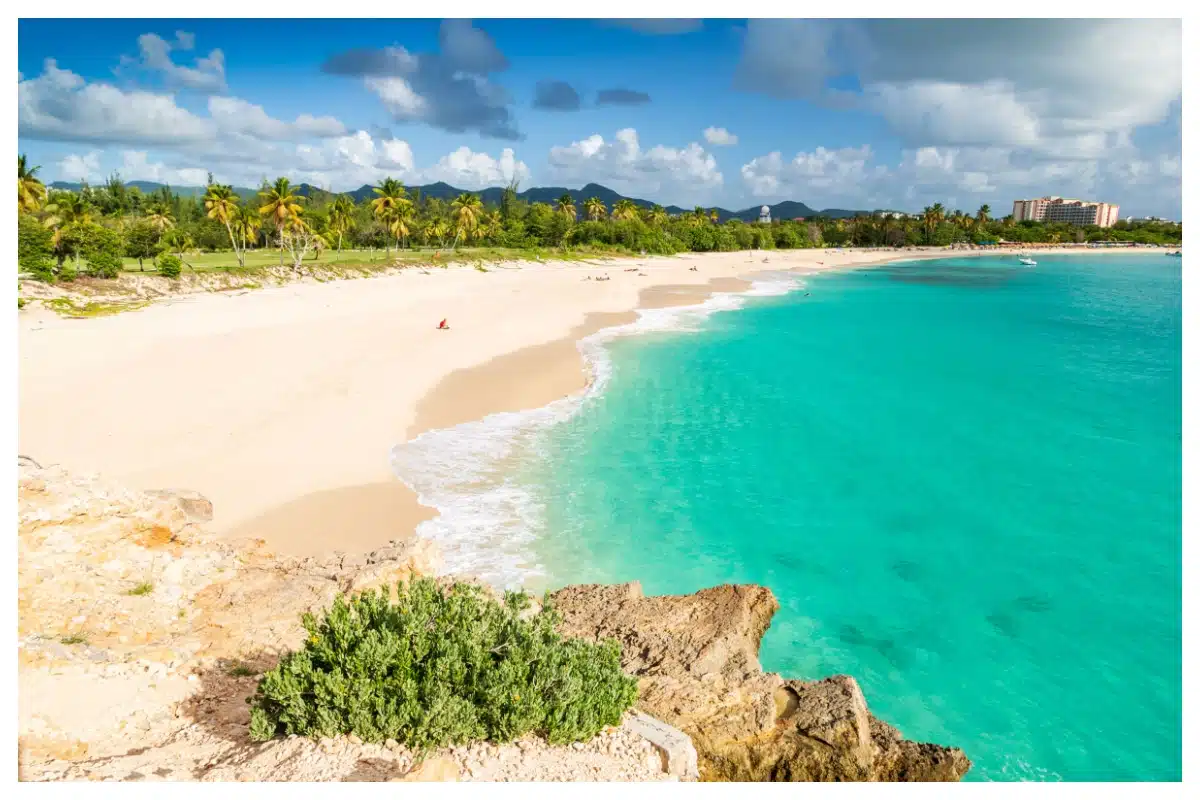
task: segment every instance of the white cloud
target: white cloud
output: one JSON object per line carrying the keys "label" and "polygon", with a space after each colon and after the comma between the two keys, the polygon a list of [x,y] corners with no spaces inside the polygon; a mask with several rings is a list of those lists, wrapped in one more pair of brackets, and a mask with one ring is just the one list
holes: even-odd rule
{"label": "white cloud", "polygon": [[704,136],[706,141],[710,144],[716,146],[730,146],[738,144],[738,137],[722,127],[710,127],[704,130]]}
{"label": "white cloud", "polygon": [[525,181],[529,176],[529,169],[524,163],[516,159],[512,148],[504,148],[498,160],[485,153],[477,153],[463,146],[439,160],[436,164],[424,171],[422,182],[443,181],[457,187],[472,190],[477,190],[488,186],[507,185],[515,179]]}
{"label": "white cloud", "polygon": [[846,148],[831,150],[821,147],[810,153],[801,152],[786,163],[778,151],[752,160],[741,168],[743,180],[752,195],[760,197],[771,197],[790,192],[804,192],[820,194],[836,194],[844,187],[860,184],[872,176],[867,164],[872,157],[871,147],[864,145],[859,148]]}
{"label": "white cloud", "polygon": [[950,208],[974,209],[987,202],[998,215],[1007,214],[1014,199],[1052,194],[1115,202],[1136,213],[1173,213],[1168,209],[1178,206],[1181,159],[1171,156],[1145,157],[1129,146],[1101,159],[1060,160],[1036,157],[1016,149],[1001,147],[924,147],[904,150],[896,164],[877,164],[869,146],[831,150],[819,147],[785,161],[778,152],[755,158],[740,169],[748,194],[766,200],[794,199],[816,208],[836,207],[867,210],[886,208],[914,211],[938,201]]}
{"label": "white cloud", "polygon": [[177,143],[200,140],[213,136],[214,130],[211,122],[177,106],[173,95],[136,90],[124,91],[105,83],[89,83],[72,71],[60,69],[54,59],[46,59],[42,76],[20,81],[18,85],[18,132],[20,136],[48,140],[107,143]]}
{"label": "white cloud", "polygon": [[[851,103],[879,114],[911,145],[1017,147],[1048,154],[1092,158],[1121,142],[1133,129],[1165,120],[1182,89],[1182,41],[1179,20],[750,20],[735,83],[741,88],[780,98],[803,98],[835,104]],[[833,79],[852,75],[862,90],[830,89]]]}
{"label": "white cloud", "polygon": [[303,114],[290,122],[272,118],[262,107],[234,97],[213,96],[208,99],[208,116],[200,116],[179,106],[174,95],[138,90],[124,90],[107,83],[89,83],[72,71],[60,69],[52,58],[46,61],[42,76],[18,81],[18,133],[28,139],[134,146],[157,146],[229,155],[231,151],[252,158],[262,151],[262,143],[338,137],[347,133],[344,125],[334,117]]}
{"label": "white cloud", "polygon": [[90,181],[96,180],[100,174],[100,151],[94,150],[84,155],[70,154],[58,162],[58,173],[61,179],[71,182]]}
{"label": "white cloud", "polygon": [[504,88],[489,79],[489,75],[507,68],[508,62],[488,34],[465,20],[444,20],[439,30],[439,52],[411,53],[400,45],[378,49],[360,48],[336,54],[325,61],[321,70],[329,74],[361,78],[369,90],[378,96],[387,111],[399,122],[422,122],[436,128],[456,133],[474,131],[485,137],[512,140],[521,138],[511,111],[512,98]]}
{"label": "white cloud", "polygon": [[126,66],[136,65],[148,71],[162,75],[168,86],[210,93],[222,92],[226,89],[224,55],[220,49],[213,49],[207,57],[197,58],[193,67],[176,64],[171,57],[172,50],[192,50],[196,44],[194,34],[178,31],[174,42],[168,42],[156,34],[151,33],[143,34],[138,40],[140,59],[123,59]]}
{"label": "white cloud", "polygon": [[428,104],[424,98],[417,94],[405,79],[396,77],[375,78],[369,76],[365,81],[367,87],[377,95],[393,118],[399,121],[403,121],[420,119],[428,110]]}
{"label": "white cloud", "polygon": [[704,194],[720,186],[724,180],[714,157],[694,142],[683,148],[675,148],[659,145],[646,150],[641,149],[636,130],[628,128],[617,132],[611,142],[596,134],[566,146],[552,146],[549,155],[550,170],[560,179],[581,182],[596,181],[625,191],[643,193],[672,192],[681,200],[693,196],[688,192]]}
{"label": "white cloud", "polygon": [[150,162],[147,151],[123,151],[121,164],[118,171],[124,181],[144,181],[155,182],[178,186],[204,186],[207,180],[207,170],[198,168],[172,168],[160,162]]}
{"label": "white cloud", "polygon": [[267,140],[293,139],[308,137],[331,137],[346,134],[345,125],[330,116],[316,117],[306,114],[299,116],[294,122],[289,123],[270,117],[262,107],[237,98],[227,97],[210,97],[208,103],[209,113],[211,118],[221,132],[245,134]]}

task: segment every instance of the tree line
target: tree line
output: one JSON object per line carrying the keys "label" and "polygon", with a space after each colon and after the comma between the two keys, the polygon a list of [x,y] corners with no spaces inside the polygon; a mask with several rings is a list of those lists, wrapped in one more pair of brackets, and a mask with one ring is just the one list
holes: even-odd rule
{"label": "tree line", "polygon": [[463,193],[450,201],[413,192],[391,177],[380,182],[362,203],[348,195],[312,190],[303,195],[286,177],[263,183],[256,196],[243,199],[232,187],[209,180],[203,195],[183,196],[164,186],[149,194],[126,185],[116,173],[100,186],[83,185],[79,191],[48,189],[37,177],[38,168],[18,155],[19,264],[22,270],[44,280],[69,280],[81,271],[100,277],[116,277],[125,258],[136,259],[141,269],[148,260],[162,273],[177,277],[188,253],[229,251],[235,264],[245,267],[247,251],[278,250],[279,264],[299,269],[306,258],[319,259],[326,251],[339,260],[344,250],[382,250],[390,261],[393,250],[487,246],[521,249],[580,247],[651,254],[812,247],[895,247],[1010,242],[1035,243],[1133,242],[1147,244],[1179,244],[1182,226],[1155,222],[1120,222],[1111,228],[994,219],[987,204],[972,214],[947,210],[938,202],[916,216],[879,211],[835,219],[821,217],[765,223],[730,220],[720,224],[715,210],[700,208],[671,215],[660,205],[644,208],[625,198],[610,208],[595,196],[579,202],[568,193],[552,204],[519,199],[515,183],[505,188],[498,205],[485,205],[477,194]]}

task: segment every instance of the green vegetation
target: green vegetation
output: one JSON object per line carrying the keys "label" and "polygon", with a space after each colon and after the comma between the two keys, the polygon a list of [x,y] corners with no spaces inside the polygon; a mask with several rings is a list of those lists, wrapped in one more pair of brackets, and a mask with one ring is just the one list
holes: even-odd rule
{"label": "green vegetation", "polygon": [[38,280],[49,281],[54,280],[53,237],[50,231],[29,214],[20,214],[18,218],[18,267],[21,272],[29,273]]}
{"label": "green vegetation", "polygon": [[128,186],[114,173],[102,187],[83,186],[79,192],[47,191],[23,156],[18,157],[20,269],[46,281],[66,281],[85,268],[95,277],[115,276],[115,269],[145,269],[145,261],[172,252],[188,269],[240,272],[324,262],[344,266],[471,263],[505,252],[512,258],[531,258],[535,252],[551,259],[576,254],[647,254],[811,247],[894,247],[998,242],[1041,243],[1121,242],[1180,245],[1183,226],[1152,221],[1120,222],[1110,228],[993,219],[986,204],[973,215],[934,204],[914,216],[876,210],[853,217],[719,223],[716,211],[700,208],[672,215],[660,206],[644,208],[625,198],[610,209],[595,196],[580,203],[568,193],[553,204],[521,200],[514,183],[505,189],[497,206],[486,206],[476,194],[464,193],[451,201],[410,193],[400,182],[388,177],[373,189],[372,196],[357,204],[350,196],[312,190],[304,196],[285,177],[263,184],[256,199],[244,200],[229,187],[210,180],[203,197],[182,197],[164,186],[150,195]]}
{"label": "green vegetation", "polygon": [[154,587],[152,582],[143,582],[126,592],[126,595],[131,596],[145,596],[151,594]]}
{"label": "green vegetation", "polygon": [[167,278],[174,279],[180,277],[182,270],[182,260],[177,256],[173,254],[164,252],[159,255],[156,260],[156,266],[160,275]]}
{"label": "green vegetation", "polygon": [[226,674],[232,677],[248,677],[256,674],[256,670],[242,662],[235,662],[227,667]]}
{"label": "green vegetation", "polygon": [[65,645],[88,644],[88,639],[83,633],[77,633],[61,637],[60,642]]}
{"label": "green vegetation", "polygon": [[525,594],[507,593],[502,603],[489,598],[478,585],[458,583],[444,588],[432,579],[416,579],[399,585],[395,602],[386,591],[369,591],[348,600],[339,597],[320,621],[308,613],[303,620],[309,636],[302,650],[287,655],[262,679],[252,700],[250,736],[259,742],[280,735],[330,736],[351,733],[373,743],[391,738],[419,750],[485,739],[501,744],[535,731],[555,744],[588,740],[608,725],[615,725],[636,699],[637,682],[621,672],[619,646],[611,641],[598,644],[563,638],[554,630],[559,616],[549,606],[530,614],[530,599]]}
{"label": "green vegetation", "polygon": [[106,316],[142,308],[149,304],[149,301],[110,302],[96,301],[90,301],[79,306],[69,298],[61,297],[43,301],[43,305],[61,315],[71,318],[86,318]]}

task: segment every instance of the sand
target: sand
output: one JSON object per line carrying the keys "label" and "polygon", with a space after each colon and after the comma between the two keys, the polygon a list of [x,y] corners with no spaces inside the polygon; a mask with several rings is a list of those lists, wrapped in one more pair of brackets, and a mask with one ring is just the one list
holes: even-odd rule
{"label": "sand", "polygon": [[[422,432],[480,418],[494,412],[534,408],[583,388],[586,379],[576,340],[602,328],[631,321],[637,308],[695,304],[716,291],[743,291],[754,272],[787,269],[812,271],[914,257],[911,253],[809,250],[635,258],[591,263],[534,263],[494,265],[486,274],[469,268],[432,269],[370,279],[296,284],[235,295],[212,294],[180,298],[110,317],[70,321],[40,309],[19,313],[19,452],[79,472],[96,471],[131,488],[194,488],[214,502],[213,529],[232,537],[262,537],[278,552],[308,556],[332,550],[366,551],[405,535],[433,513],[391,474],[388,459],[391,447]],[[446,317],[451,330],[434,329]]]}

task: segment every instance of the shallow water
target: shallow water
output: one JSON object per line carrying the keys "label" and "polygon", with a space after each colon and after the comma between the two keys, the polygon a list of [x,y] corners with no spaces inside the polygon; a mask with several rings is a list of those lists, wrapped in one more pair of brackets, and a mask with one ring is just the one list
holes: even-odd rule
{"label": "shallow water", "polygon": [[[724,582],[756,582],[772,587],[782,606],[763,644],[764,667],[804,678],[847,672],[858,678],[874,712],[912,738],[962,746],[975,763],[970,779],[1179,780],[1181,767],[1181,261],[1153,255],[1040,256],[1037,269],[1018,267],[1011,257],[946,259],[808,277],[805,288],[783,296],[750,298],[737,313],[671,312],[639,324],[662,332],[633,337],[608,334],[588,344],[601,378],[588,398],[505,420],[493,418],[398,449],[397,471],[452,514],[422,531],[449,545],[457,565],[509,583],[518,575],[542,584],[640,579],[648,593],[685,592]],[[461,471],[472,448],[490,452],[471,475]],[[718,297],[708,310],[742,303]]]}

